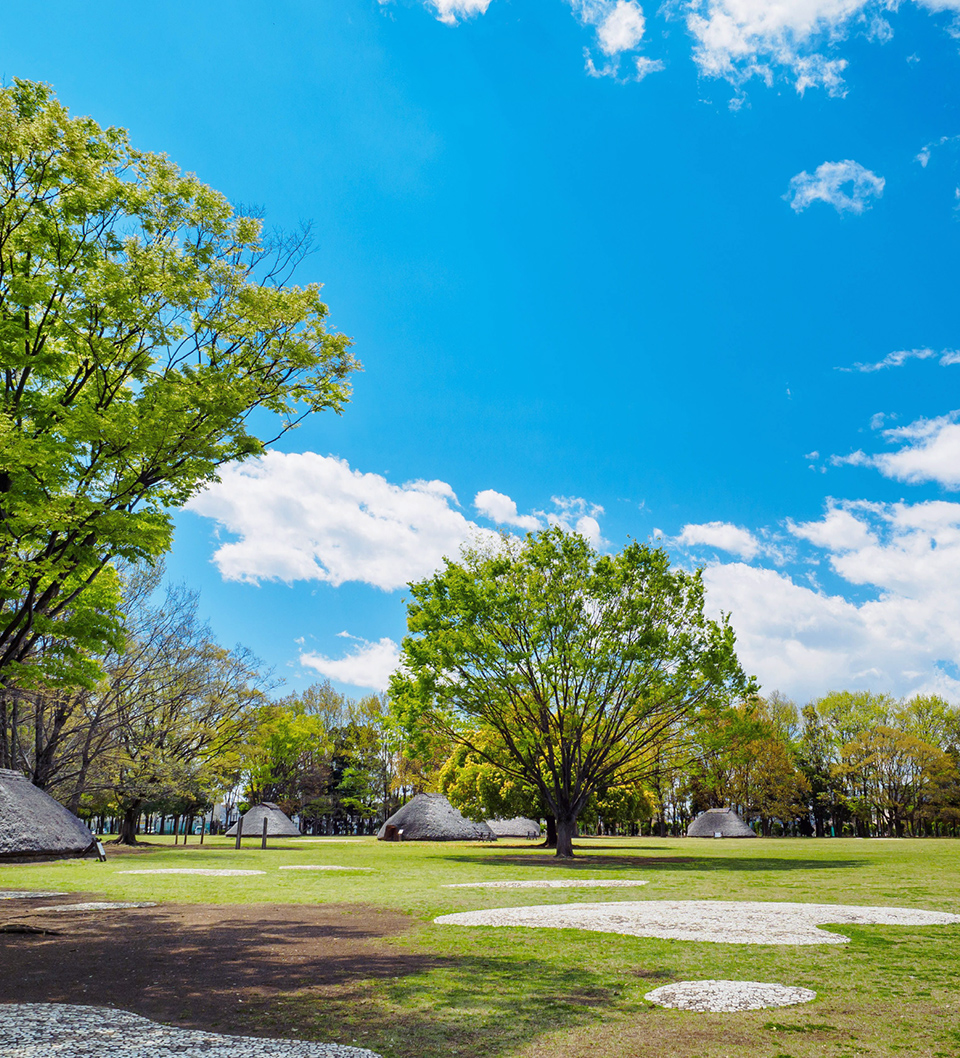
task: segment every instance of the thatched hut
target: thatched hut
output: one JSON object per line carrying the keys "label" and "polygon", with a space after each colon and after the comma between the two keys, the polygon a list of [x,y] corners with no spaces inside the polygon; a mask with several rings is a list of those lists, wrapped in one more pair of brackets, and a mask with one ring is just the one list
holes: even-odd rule
{"label": "thatched hut", "polygon": [[[300,837],[300,830],[275,803],[265,802],[249,809],[242,817],[242,837],[254,838],[262,837],[264,818],[267,822],[267,837]],[[226,836],[236,836],[238,829],[238,823],[234,823],[232,827],[226,831]]]}
{"label": "thatched hut", "polygon": [[415,796],[388,819],[380,829],[377,836],[379,840],[412,841],[496,840],[496,833],[485,823],[478,823],[467,819],[441,794],[424,794]]}
{"label": "thatched hut", "polygon": [[749,827],[735,810],[731,808],[712,808],[701,813],[690,825],[687,832],[687,837],[722,838],[752,838],[757,836],[754,830]]}
{"label": "thatched hut", "polygon": [[98,852],[96,838],[87,826],[77,817],[43,790],[33,785],[25,776],[15,771],[0,768],[0,859],[17,861],[74,857],[96,856]]}
{"label": "thatched hut", "polygon": [[514,817],[510,819],[487,819],[486,823],[498,838],[513,838],[538,839],[541,835],[541,827],[539,822],[525,817]]}

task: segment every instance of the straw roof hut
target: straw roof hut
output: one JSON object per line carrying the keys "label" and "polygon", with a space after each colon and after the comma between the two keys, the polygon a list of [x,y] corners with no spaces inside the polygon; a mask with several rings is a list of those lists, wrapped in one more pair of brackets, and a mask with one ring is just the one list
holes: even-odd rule
{"label": "straw roof hut", "polygon": [[0,859],[9,861],[90,856],[97,856],[97,841],[90,829],[77,817],[43,790],[33,785],[25,776],[15,771],[0,768]]}
{"label": "straw roof hut", "polygon": [[[267,837],[300,837],[300,830],[275,803],[265,802],[251,808],[242,817],[243,825],[242,837],[262,837],[264,819],[267,819]],[[236,836],[238,828],[237,822],[226,832],[226,836]]]}
{"label": "straw roof hut", "polygon": [[462,840],[496,840],[496,835],[486,823],[477,823],[467,819],[441,794],[423,794],[417,795],[385,821],[377,834],[378,840],[427,841]]}
{"label": "straw roof hut", "polygon": [[498,838],[517,838],[536,839],[541,836],[541,827],[539,822],[525,817],[514,817],[510,819],[487,819],[486,823]]}
{"label": "straw roof hut", "polygon": [[726,838],[752,838],[758,835],[749,827],[735,810],[731,808],[712,808],[701,813],[690,825],[687,832],[687,837]]}

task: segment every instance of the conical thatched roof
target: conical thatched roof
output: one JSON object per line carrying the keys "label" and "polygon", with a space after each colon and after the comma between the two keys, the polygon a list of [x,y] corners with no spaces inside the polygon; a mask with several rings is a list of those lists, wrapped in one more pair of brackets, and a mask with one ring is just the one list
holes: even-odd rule
{"label": "conical thatched roof", "polygon": [[47,793],[35,786],[22,773],[0,768],[0,858],[15,860],[72,857],[97,854],[97,844],[94,835],[86,825]]}
{"label": "conical thatched roof", "polygon": [[510,819],[487,819],[487,824],[499,839],[500,837],[537,839],[541,836],[541,827],[539,822],[525,817],[515,817]]}
{"label": "conical thatched roof", "polygon": [[389,818],[380,829],[377,840],[421,840],[432,841],[455,840],[496,840],[496,835],[486,823],[477,823],[467,819],[441,794],[418,794]]}
{"label": "conical thatched roof", "polygon": [[724,838],[750,838],[758,835],[749,827],[735,810],[731,808],[713,808],[701,813],[690,825],[687,832],[687,837],[698,837],[713,838],[719,835]]}
{"label": "conical thatched roof", "polygon": [[[242,815],[243,824],[242,837],[247,838],[261,837],[263,832],[263,820],[267,819],[267,837],[300,837],[300,830],[275,803],[265,802],[252,808]],[[236,823],[226,832],[226,836],[236,836],[238,824]]]}

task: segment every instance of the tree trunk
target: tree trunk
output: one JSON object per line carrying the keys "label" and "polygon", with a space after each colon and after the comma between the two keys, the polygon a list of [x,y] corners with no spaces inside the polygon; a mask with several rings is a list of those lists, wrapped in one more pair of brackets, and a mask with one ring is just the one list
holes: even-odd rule
{"label": "tree trunk", "polygon": [[556,820],[557,835],[556,844],[556,857],[561,858],[570,858],[574,857],[573,846],[573,840],[576,830],[576,817],[560,818]]}
{"label": "tree trunk", "polygon": [[557,830],[555,817],[551,815],[546,815],[547,835],[545,840],[540,847],[549,848],[556,848],[557,842]]}
{"label": "tree trunk", "polygon": [[139,843],[136,836],[137,823],[140,812],[140,802],[124,809],[122,816],[119,835],[117,841],[118,844],[129,845],[135,845]]}

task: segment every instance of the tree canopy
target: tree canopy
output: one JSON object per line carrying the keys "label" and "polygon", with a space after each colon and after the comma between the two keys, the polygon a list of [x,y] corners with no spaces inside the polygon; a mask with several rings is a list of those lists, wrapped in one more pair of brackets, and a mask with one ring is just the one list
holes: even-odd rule
{"label": "tree canopy", "polygon": [[726,619],[716,622],[705,617],[701,575],[671,568],[667,552],[634,542],[613,556],[598,554],[583,537],[556,527],[519,541],[504,537],[498,550],[469,550],[428,579],[412,585],[401,670],[392,682],[392,694],[409,727],[434,727],[536,792],[557,823],[557,856],[571,856],[575,823],[593,794],[641,780],[651,768],[655,747],[667,732],[683,728],[697,712],[722,706],[751,687],[736,658],[734,635]]}
{"label": "tree canopy", "polygon": [[169,508],[183,504],[228,462],[260,453],[267,442],[251,430],[250,417],[257,408],[278,416],[278,434],[312,411],[341,409],[348,396],[346,377],[357,365],[345,336],[327,331],[318,285],[296,286],[287,282],[306,249],[307,239],[265,238],[260,219],[237,212],[224,197],[161,155],[135,150],[123,129],[101,127],[89,117],[71,117],[46,85],[17,80],[0,92],[0,646],[0,684],[39,673],[23,667],[39,637],[44,637],[43,674],[57,680],[89,679],[83,659],[117,638],[119,597],[110,563],[154,558],[170,545]]}

